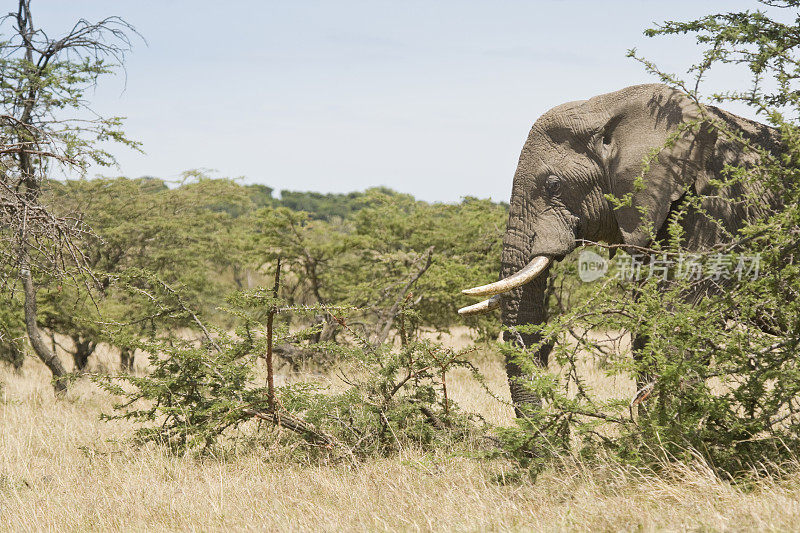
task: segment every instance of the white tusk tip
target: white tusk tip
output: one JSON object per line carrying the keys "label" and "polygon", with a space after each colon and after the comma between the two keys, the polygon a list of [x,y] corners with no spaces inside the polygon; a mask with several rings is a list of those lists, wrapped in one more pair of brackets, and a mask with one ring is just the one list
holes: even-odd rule
{"label": "white tusk tip", "polygon": [[489,312],[500,307],[500,302],[501,296],[497,295],[491,298],[475,304],[461,308],[457,312],[462,316],[467,316]]}

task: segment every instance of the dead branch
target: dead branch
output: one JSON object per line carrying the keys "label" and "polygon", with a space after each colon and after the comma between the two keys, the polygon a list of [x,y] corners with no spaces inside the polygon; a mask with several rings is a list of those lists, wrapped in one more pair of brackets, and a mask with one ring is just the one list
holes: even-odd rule
{"label": "dead branch", "polygon": [[434,428],[438,430],[442,430],[446,429],[446,425],[438,416],[425,406],[419,406],[421,413],[425,416],[428,421]]}
{"label": "dead branch", "polygon": [[300,419],[292,417],[284,413],[273,411],[264,412],[251,409],[244,409],[241,413],[270,422],[279,427],[284,427],[300,435],[304,438],[316,444],[320,444],[327,448],[347,450],[345,446],[333,436]]}

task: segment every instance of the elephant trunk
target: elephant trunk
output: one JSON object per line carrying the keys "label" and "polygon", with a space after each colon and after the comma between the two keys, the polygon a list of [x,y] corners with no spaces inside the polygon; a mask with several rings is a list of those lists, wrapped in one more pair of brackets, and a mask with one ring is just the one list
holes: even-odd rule
{"label": "elephant trunk", "polygon": [[488,300],[460,309],[459,314],[470,315],[501,307],[502,321],[508,330],[503,333],[505,341],[522,349],[523,353],[519,356],[507,355],[505,362],[512,400],[518,416],[522,416],[541,407],[541,400],[528,384],[531,380],[531,365],[546,367],[553,343],[540,344],[542,339],[540,333],[524,333],[518,330],[517,326],[544,324],[547,320],[547,293],[549,272],[553,260],[563,257],[574,249],[579,220],[572,215],[555,217],[550,213],[545,217],[540,213],[532,214],[523,196],[513,193],[507,230],[504,237],[499,281],[462,291],[464,294],[476,296],[494,296]]}
{"label": "elephant trunk", "polygon": [[[542,324],[547,321],[547,306],[546,297],[549,269],[549,263],[538,276],[526,284],[518,287],[503,295],[500,301],[503,324],[510,329],[504,332],[504,340],[526,350],[539,344],[541,337],[538,333],[523,333],[515,330],[515,325]],[[531,375],[519,363],[516,357],[510,355],[506,356],[506,368],[512,400],[517,416],[524,416],[524,412],[541,407],[541,399],[526,386],[525,382],[531,381]],[[508,243],[504,243],[501,276],[505,279],[525,266],[526,254]],[[552,344],[539,347],[531,354],[533,363],[546,368]]]}

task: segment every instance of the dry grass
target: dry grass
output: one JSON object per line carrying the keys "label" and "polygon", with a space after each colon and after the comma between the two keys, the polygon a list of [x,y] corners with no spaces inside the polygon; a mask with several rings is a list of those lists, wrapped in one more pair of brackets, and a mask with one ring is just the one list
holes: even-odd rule
{"label": "dry grass", "polygon": [[[766,481],[746,492],[719,480],[701,468],[682,468],[658,477],[625,470],[612,464],[589,467],[575,462],[548,471],[536,481],[501,482],[509,472],[504,464],[454,456],[430,456],[409,449],[397,457],[358,464],[301,464],[287,460],[280,450],[234,454],[213,458],[170,457],[156,447],[140,449],[126,442],[132,428],[124,423],[99,422],[97,414],[110,408],[110,399],[88,382],[78,382],[65,399],[54,399],[42,366],[30,360],[21,376],[4,370],[0,377],[4,383],[0,406],[0,527],[4,530],[282,530],[411,530],[695,530],[793,530],[800,521],[800,484],[796,480]],[[511,408],[493,400],[461,373],[448,376],[454,397],[463,407],[480,413],[494,423],[508,422],[512,415]],[[493,390],[507,396],[502,366],[491,353],[477,358]],[[611,390],[631,384],[609,380],[596,370],[594,386]],[[103,354],[101,364],[112,365],[111,355]],[[449,341],[461,345],[468,340],[455,337]]]}

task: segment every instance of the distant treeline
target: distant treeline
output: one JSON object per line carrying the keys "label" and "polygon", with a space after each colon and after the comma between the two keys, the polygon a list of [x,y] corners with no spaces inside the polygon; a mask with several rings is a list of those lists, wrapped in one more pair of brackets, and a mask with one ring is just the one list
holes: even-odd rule
{"label": "distant treeline", "polygon": [[[275,197],[275,189],[267,185],[261,184],[241,184],[242,190],[249,198],[254,208],[274,207],[285,207],[295,211],[302,211],[308,213],[313,220],[330,220],[334,217],[346,218],[367,205],[365,201],[371,191],[388,197],[401,196],[413,198],[413,195],[404,195],[384,186],[368,188],[368,191],[357,191],[346,193],[323,193],[312,191],[295,191],[284,189],[280,190],[280,197]],[[154,192],[170,189],[167,181],[151,176],[146,176],[132,180],[142,184],[142,189]],[[224,206],[225,210],[234,216],[240,214],[240,209],[229,206]],[[192,170],[189,175],[208,179],[204,175]]]}

